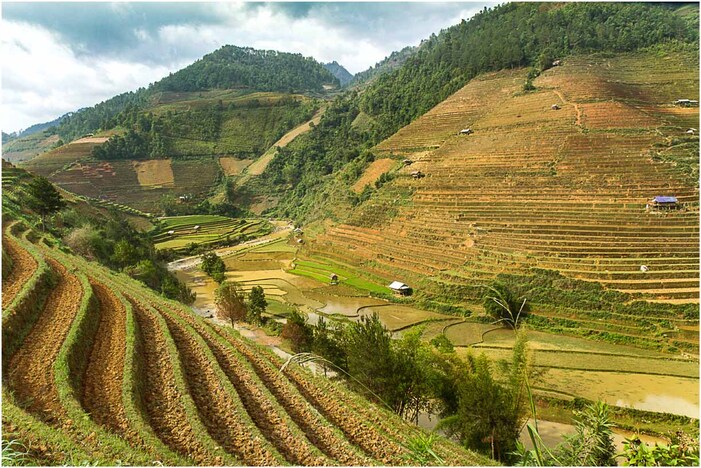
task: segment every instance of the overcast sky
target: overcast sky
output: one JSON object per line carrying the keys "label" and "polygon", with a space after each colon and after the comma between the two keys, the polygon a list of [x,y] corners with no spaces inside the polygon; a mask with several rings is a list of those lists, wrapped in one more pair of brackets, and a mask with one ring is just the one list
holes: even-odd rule
{"label": "overcast sky", "polygon": [[443,3],[29,3],[3,2],[0,28],[2,69],[2,130],[9,133],[40,122],[49,121],[67,112],[95,104],[116,95],[151,83],[225,44],[300,53],[323,62],[336,60],[352,73],[365,70],[391,53],[408,45],[415,45],[428,36],[471,16],[490,3],[463,2]]}

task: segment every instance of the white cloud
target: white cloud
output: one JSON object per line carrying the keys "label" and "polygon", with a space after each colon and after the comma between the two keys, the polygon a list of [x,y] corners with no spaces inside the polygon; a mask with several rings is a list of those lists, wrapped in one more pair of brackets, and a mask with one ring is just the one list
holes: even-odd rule
{"label": "white cloud", "polygon": [[2,56],[2,130],[8,132],[53,119],[65,113],[96,104],[117,94],[147,85],[227,44],[296,53],[312,57],[321,62],[337,61],[353,73],[363,71],[391,53],[408,45],[417,45],[421,39],[475,13],[483,4],[424,4],[418,3],[353,5],[340,3],[289,4],[309,11],[294,15],[280,4],[208,3],[192,4],[182,11],[172,8],[175,4],[139,3],[109,3],[109,9],[99,8],[95,4],[85,3],[85,9],[60,8],[47,17],[38,3],[36,11],[28,7],[14,13],[26,19],[2,20],[0,33]]}
{"label": "white cloud", "polygon": [[102,58],[79,57],[53,33],[43,28],[20,22],[3,21],[0,39],[3,63],[2,74],[2,117],[0,124],[3,130],[7,132],[25,128],[35,123],[52,120],[64,113],[95,104],[121,92],[137,89],[166,75],[169,70],[163,66],[149,66],[142,64],[115,60],[108,57]]}

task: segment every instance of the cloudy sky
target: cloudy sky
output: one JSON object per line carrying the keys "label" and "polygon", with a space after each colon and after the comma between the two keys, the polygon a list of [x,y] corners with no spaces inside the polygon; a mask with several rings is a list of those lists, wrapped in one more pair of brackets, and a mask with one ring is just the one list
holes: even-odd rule
{"label": "cloudy sky", "polygon": [[0,29],[2,69],[2,108],[0,125],[5,132],[15,131],[40,122],[49,121],[67,112],[99,102],[119,93],[145,86],[226,44],[301,53],[323,62],[336,60],[353,73],[364,70],[391,53],[408,45],[415,45],[430,35],[471,16],[489,3],[463,2],[441,3],[63,3],[3,2]]}

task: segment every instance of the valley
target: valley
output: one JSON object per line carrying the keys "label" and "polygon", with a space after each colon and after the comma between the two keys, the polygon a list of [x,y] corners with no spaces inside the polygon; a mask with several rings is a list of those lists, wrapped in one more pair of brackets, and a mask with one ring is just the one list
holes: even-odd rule
{"label": "valley", "polygon": [[[138,88],[3,136],[2,205],[3,465],[319,466],[530,466],[699,465],[699,91],[698,4],[527,2],[480,7],[459,22],[388,55],[367,70],[350,74],[377,39],[347,36],[325,23],[304,23],[328,4],[237,7],[235,14],[266,22],[270,41],[281,18],[307,25],[289,30],[288,51],[308,24],[327,27],[328,55],[341,41],[354,40],[347,68],[334,59],[209,41],[218,47]],[[380,24],[420,6],[357,4],[358,12],[372,11]],[[210,18],[234,14],[215,8],[197,20],[206,39]],[[343,24],[348,5],[326,11]],[[185,32],[169,25],[156,42]]]}

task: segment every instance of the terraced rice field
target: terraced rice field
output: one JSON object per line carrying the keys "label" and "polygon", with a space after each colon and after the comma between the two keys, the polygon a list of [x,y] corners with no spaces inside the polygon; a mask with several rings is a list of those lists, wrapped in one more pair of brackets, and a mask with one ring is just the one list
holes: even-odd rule
{"label": "terraced rice field", "polygon": [[[152,234],[157,249],[165,249],[182,250],[192,243],[203,245],[215,244],[227,241],[243,240],[258,237],[270,231],[268,224],[265,220],[259,219],[250,220],[229,218],[215,215],[193,215],[185,216],[159,218],[159,226]],[[168,233],[174,231],[173,235]],[[196,225],[200,227],[195,229]]]}
{"label": "terraced rice field", "polygon": [[[683,163],[698,168],[698,155],[684,133],[688,127],[698,128],[698,111],[674,107],[674,95],[698,96],[698,70],[691,57],[672,54],[661,61],[654,54],[638,53],[611,57],[570,57],[562,66],[549,69],[535,80],[535,92],[522,93],[526,70],[505,71],[483,75],[377,146],[378,155],[400,154],[416,161],[363,205],[343,224],[336,224],[305,244],[305,253],[320,262],[339,261],[375,277],[406,282],[429,295],[441,297],[471,294],[468,286],[487,283],[500,273],[528,273],[531,268],[555,270],[569,277],[602,284],[606,288],[626,292],[638,299],[672,303],[698,303],[699,289],[699,187],[682,168]],[[667,212],[646,211],[646,204],[655,195],[676,195],[683,208]],[[587,317],[587,328],[605,330],[606,324]],[[640,336],[648,333],[634,323],[620,324]],[[408,174],[419,169],[426,177],[414,180]],[[474,134],[459,135],[460,129],[470,127]],[[641,264],[649,267],[647,274],[640,271]],[[675,162],[663,155],[675,155]]]}
{"label": "terraced rice field", "polygon": [[[38,256],[28,270],[47,264],[55,280],[44,280],[32,290],[20,288],[20,295],[44,291],[47,297],[38,311],[28,307],[3,306],[3,359],[5,363],[3,385],[3,430],[24,441],[44,448],[32,454],[39,463],[65,464],[69,463],[199,465],[416,465],[407,444],[423,431],[354,395],[341,386],[293,365],[280,373],[281,359],[229,330],[204,321],[180,304],[162,299],[133,279],[38,243],[32,244],[23,233],[26,227],[15,225],[5,230],[6,243],[14,242],[15,256]],[[441,439],[433,448],[450,465],[490,464],[486,460]]]}

